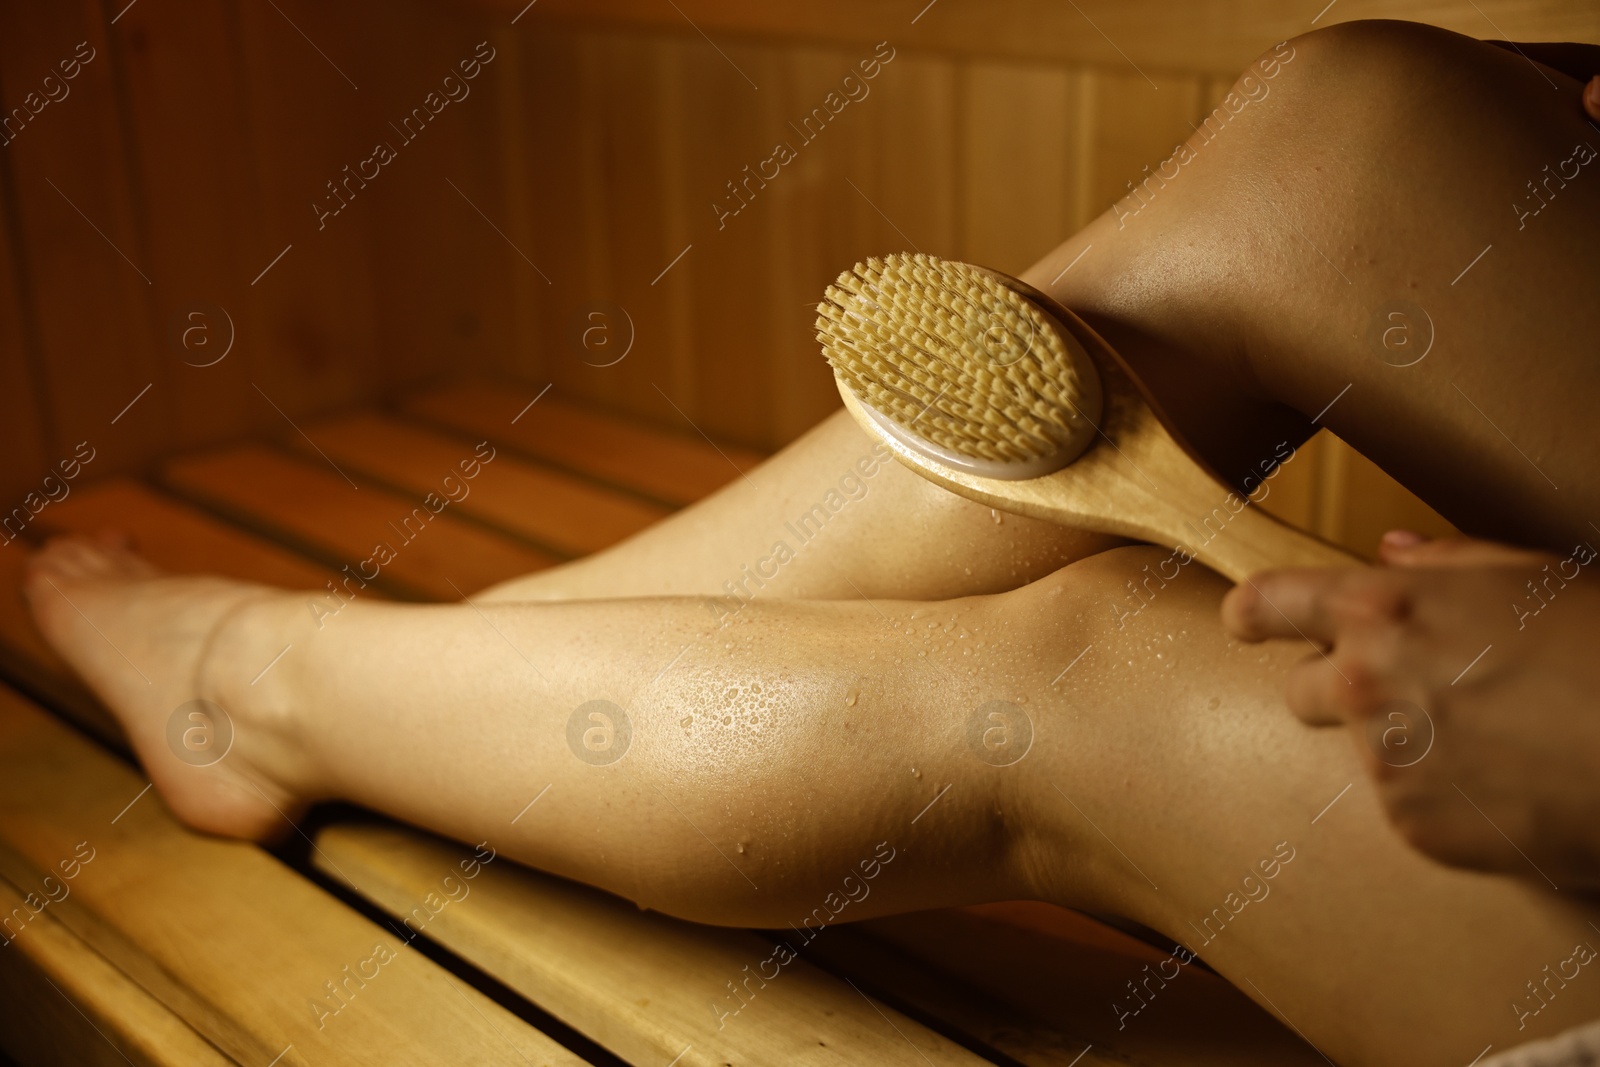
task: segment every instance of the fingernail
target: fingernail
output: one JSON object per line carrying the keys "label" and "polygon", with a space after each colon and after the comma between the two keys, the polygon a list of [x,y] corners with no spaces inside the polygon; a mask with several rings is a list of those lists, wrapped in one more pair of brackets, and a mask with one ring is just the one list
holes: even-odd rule
{"label": "fingernail", "polygon": [[1383,543],[1389,547],[1401,548],[1410,547],[1424,543],[1428,540],[1425,536],[1410,530],[1398,529],[1393,529],[1386,532],[1382,538]]}

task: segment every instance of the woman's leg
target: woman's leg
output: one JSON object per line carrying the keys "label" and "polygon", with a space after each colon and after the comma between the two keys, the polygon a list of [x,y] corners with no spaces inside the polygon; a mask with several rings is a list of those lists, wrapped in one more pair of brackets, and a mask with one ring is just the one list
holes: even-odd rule
{"label": "woman's leg", "polygon": [[[1073,905],[1125,912],[1186,942],[1334,1055],[1351,1062],[1455,1062],[1596,1013],[1597,996],[1583,980],[1545,984],[1597,916],[1581,901],[1527,884],[1442,870],[1406,851],[1381,820],[1343,737],[1302,730],[1278,705],[1275,680],[1300,649],[1248,650],[1228,645],[1215,625],[1218,581],[1193,570],[1129,619],[1122,583],[1164,556],[1130,549],[1095,557],[1015,592],[944,604],[762,602],[715,621],[694,601],[408,607],[355,604],[316,632],[303,605],[224,585],[149,583],[129,561],[81,546],[48,557],[30,590],[47,633],[121,714],[160,789],[190,821],[233,832],[262,833],[279,807],[324,795],[343,795],[470,839],[505,839],[508,853],[696,918],[783,922],[833,889],[823,862],[850,864],[904,841],[872,897],[883,910],[1031,894]],[[166,754],[161,733],[171,709],[197,693],[218,696],[240,724],[234,753],[205,777]],[[604,766],[605,726],[572,713],[593,698],[621,705],[635,730],[626,756]],[[40,580],[47,575],[153,677],[148,687]],[[1035,749],[1014,766],[994,767],[1021,720],[994,699],[1028,711]],[[296,636],[296,652],[252,691],[244,681]],[[1576,258],[1518,278],[1511,298],[1542,279],[1554,288]],[[1129,1026],[1159,1013],[1159,994],[1135,974],[1146,999]],[[1235,324],[1216,274],[1218,327]]]}
{"label": "woman's leg", "polygon": [[1014,515],[1004,515],[939,488],[895,461],[841,410],[754,470],[710,496],[606,551],[553,569],[502,583],[475,597],[475,602],[655,596],[698,596],[713,617],[733,613],[754,599],[890,597],[934,600],[1013,589],[1075,560],[1118,543],[1117,539]]}
{"label": "woman's leg", "polygon": [[[1600,1013],[1600,980],[1585,973],[1536,997],[1524,983],[1541,983],[1584,942],[1600,944],[1600,907],[1540,884],[1446,870],[1413,853],[1388,829],[1345,734],[1305,729],[1282,710],[1277,683],[1300,648],[1249,648],[1226,640],[1217,621],[1223,581],[1195,567],[1132,612],[1122,583],[1168,556],[1148,547],[1105,552],[1013,592],[940,603],[758,601],[719,625],[692,599],[422,606],[354,603],[318,627],[302,597],[206,580],[151,578],[127,555],[70,541],[45,551],[28,589],[46,633],[116,711],[158,789],[181,817],[211,831],[259,836],[310,799],[348,799],[685,917],[724,924],[797,925],[864,862],[878,875],[850,917],[1023,897],[1126,915],[1184,942],[1185,955],[1161,973],[1128,973],[1134,988],[1104,1009],[1130,1026],[1160,1026],[1162,982],[1178,980],[1192,950],[1343,1063],[1454,1063]],[[236,727],[230,754],[212,768],[193,768],[165,747],[172,710],[198,696],[220,704]],[[291,642],[294,650],[255,685],[260,668]]]}
{"label": "woman's leg", "polygon": [[1284,433],[1283,406],[1331,428],[1465,530],[1568,551],[1600,518],[1593,407],[1600,394],[1600,302],[1593,297],[1600,264],[1600,133],[1581,111],[1579,82],[1509,51],[1425,25],[1371,21],[1337,26],[1296,39],[1234,87],[1236,115],[1225,106],[1140,188],[1030,271],[1026,277],[1081,312],[1131,358],[1194,436],[1237,468],[1268,458]]}
{"label": "woman's leg", "polygon": [[[1087,318],[1143,372],[1175,419],[1222,470],[1254,471],[1285,442],[1298,446],[1320,419],[1467,530],[1566,549],[1600,513],[1600,480],[1592,477],[1588,411],[1600,393],[1600,306],[1591,291],[1600,263],[1600,162],[1564,165],[1579,144],[1600,145],[1577,105],[1577,82],[1505,50],[1434,28],[1400,23],[1356,23],[1309,34],[1267,54],[1175,158],[1156,168],[1122,201],[1024,275]],[[988,511],[877,457],[870,439],[841,411],[762,466],[708,499],[602,554],[497,587],[485,599],[549,599],[692,594],[724,598],[725,609],[756,596],[948,598],[1011,589],[1111,543],[1106,539]]]}

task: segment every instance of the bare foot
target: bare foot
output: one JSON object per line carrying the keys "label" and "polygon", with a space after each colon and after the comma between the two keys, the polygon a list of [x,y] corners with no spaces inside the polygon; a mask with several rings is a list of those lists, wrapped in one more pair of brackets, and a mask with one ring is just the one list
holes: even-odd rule
{"label": "bare foot", "polygon": [[261,841],[284,834],[306,806],[281,773],[285,748],[266,711],[269,690],[252,691],[247,684],[229,685],[224,679],[248,676],[269,661],[271,652],[254,665],[233,667],[253,642],[240,631],[248,607],[283,596],[267,587],[213,577],[178,577],[164,574],[113,536],[56,538],[31,558],[23,587],[40,631],[114,713],[159,794],[182,821],[198,830]]}

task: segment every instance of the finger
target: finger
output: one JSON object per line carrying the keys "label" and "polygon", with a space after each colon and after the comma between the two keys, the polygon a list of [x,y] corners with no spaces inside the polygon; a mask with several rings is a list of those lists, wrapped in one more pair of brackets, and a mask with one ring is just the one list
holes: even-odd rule
{"label": "finger", "polygon": [[1225,597],[1222,607],[1224,626],[1231,635],[1254,642],[1271,638],[1299,638],[1331,646],[1343,627],[1402,617],[1409,605],[1396,575],[1370,568],[1319,568],[1266,571],[1246,578]]}
{"label": "finger", "polygon": [[1396,567],[1474,567],[1531,565],[1536,567],[1552,559],[1547,554],[1501,543],[1463,538],[1428,540],[1404,531],[1389,531],[1381,541],[1379,550],[1381,562]]}
{"label": "finger", "polygon": [[1292,713],[1301,721],[1310,726],[1332,726],[1344,724],[1353,717],[1355,706],[1350,699],[1351,679],[1324,653],[1318,651],[1307,656],[1291,669],[1285,680],[1285,700]]}

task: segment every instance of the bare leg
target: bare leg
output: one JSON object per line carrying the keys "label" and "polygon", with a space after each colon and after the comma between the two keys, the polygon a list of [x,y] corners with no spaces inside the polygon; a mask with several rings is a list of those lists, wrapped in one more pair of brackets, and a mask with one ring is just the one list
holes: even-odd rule
{"label": "bare leg", "polygon": [[[1589,285],[1600,269],[1600,160],[1567,182],[1544,171],[1600,137],[1583,119],[1573,79],[1481,42],[1414,24],[1365,22],[1296,38],[1273,76],[1239,86],[1240,111],[1207,122],[1188,144],[1189,161],[1153,169],[1156,177],[1025,274],[1090,320],[1145,374],[1167,407],[1221,469],[1252,469],[1283,441],[1298,445],[1320,419],[1468,531],[1567,549],[1600,513],[1600,483],[1588,469],[1593,443],[1557,438],[1593,424],[1586,412],[1600,392],[1600,364],[1591,358],[1600,316]],[[873,446],[842,411],[724,491],[605,553],[501,586],[486,596],[509,600],[653,595],[945,598],[1012,589],[1109,542],[1008,515],[998,527],[989,512],[888,463],[840,490]],[[804,547],[790,529],[830,493],[857,492]],[[796,550],[794,562],[760,568],[780,539]],[[1550,206],[1519,220],[1518,211],[1539,206],[1526,185],[1537,178]],[[1432,342],[1426,358],[1406,368],[1401,363]]]}
{"label": "bare leg", "polygon": [[841,410],[758,468],[709,497],[610,549],[551,570],[505,582],[474,599],[514,601],[660,595],[700,595],[714,618],[758,597],[843,598],[893,596],[908,599],[940,599],[1017,588],[1079,558],[1119,543],[1116,539],[1017,516],[1003,515],[937,487],[894,461]]}
{"label": "bare leg", "polygon": [[[1407,851],[1385,826],[1344,737],[1301,729],[1280,708],[1276,680],[1301,649],[1246,650],[1226,643],[1215,622],[1219,582],[1192,569],[1124,628],[1110,610],[1150,553],[1129,548],[1091,558],[1012,592],[939,603],[760,601],[717,621],[695,600],[420,607],[354,604],[318,634],[302,604],[249,589],[151,579],[130,559],[77,546],[78,561],[48,555],[30,589],[44,630],[118,711],[162,792],[182,815],[213,829],[253,835],[271,821],[252,789],[283,804],[340,795],[465,838],[503,838],[510,854],[688,916],[720,922],[785,922],[831,888],[823,873],[867,856],[884,840],[904,854],[871,899],[885,911],[1024,895],[1127,914],[1186,941],[1339,1059],[1355,1063],[1466,1062],[1491,1040],[1499,1047],[1595,1015],[1600,996],[1575,981],[1519,1030],[1515,1004],[1545,965],[1567,958],[1598,916],[1585,901],[1525,883],[1442,870]],[[1080,301],[1139,358],[1141,334],[1223,368],[1243,355],[1264,389],[1227,398],[1239,406],[1282,398],[1313,414],[1225,292],[1227,278],[1175,244],[1167,263],[1215,286],[1175,295],[1164,272],[1137,258]],[[164,754],[158,728],[174,705],[198,693],[219,699],[239,720],[235,754],[208,777]],[[567,744],[572,709],[594,698],[627,708],[634,737],[622,761],[600,767]],[[974,715],[995,699],[1027,710],[1035,747],[1014,767],[992,767],[968,743]],[[48,574],[140,663],[174,665],[148,690],[39,579]],[[1512,306],[1559,288],[1588,260],[1558,256],[1505,288]],[[1485,303],[1456,311],[1485,338],[1479,358],[1515,338],[1515,321]],[[1439,416],[1424,398],[1405,410],[1470,454],[1486,456],[1493,441]],[[1311,375],[1329,373],[1351,349],[1293,335]],[[1246,874],[1277,858],[1271,896],[1239,908]],[[253,693],[242,684],[289,640],[306,656],[285,662]],[[1268,282],[1309,278],[1284,239]],[[1520,135],[1491,122],[1478,136],[1513,154]],[[1536,530],[1560,531],[1562,509],[1546,505],[1525,520]],[[509,820],[547,782],[540,822]],[[715,592],[722,577],[702,562],[688,589]],[[1290,281],[1252,289],[1294,308]],[[1345,206],[1324,204],[1297,225],[1344,218]],[[1390,46],[1338,34],[1340,54]],[[1577,463],[1551,474],[1574,475],[1579,499],[1594,491]],[[934,536],[910,549],[933,558],[946,549]],[[1465,477],[1437,470],[1439,484],[1468,488]],[[1292,99],[1295,82],[1279,79],[1274,100]],[[1299,122],[1334,121],[1307,104]],[[1184,313],[1211,329],[1180,330]],[[1539,339],[1562,340],[1557,321]],[[1241,247],[1221,232],[1216,248]]]}
{"label": "bare leg", "polygon": [[1030,271],[1029,279],[1046,286],[1088,244],[1095,247],[1054,286],[1056,296],[1088,317],[1150,377],[1159,394],[1220,457],[1264,458],[1284,432],[1283,405],[1327,425],[1468,532],[1568,550],[1600,515],[1592,410],[1600,385],[1594,342],[1600,331],[1592,280],[1600,276],[1600,133],[1582,115],[1579,82],[1502,49],[1424,25],[1376,22],[1338,26],[1291,41],[1294,55],[1271,80],[1255,77],[1270,92],[1189,139],[1189,159],[1113,209]]}
{"label": "bare leg", "polygon": [[[895,856],[857,916],[1021,897],[1128,915],[1181,941],[1344,1063],[1450,1063],[1579,1021],[1600,1009],[1600,985],[1574,982],[1519,1030],[1524,984],[1595,936],[1600,907],[1537,884],[1446,870],[1413,853],[1387,828],[1345,734],[1307,730],[1282,711],[1277,682],[1300,648],[1250,649],[1225,640],[1216,619],[1222,581],[1195,570],[1119,628],[1110,610],[1124,578],[1163,554],[1143,547],[1105,552],[1013,592],[940,603],[757,601],[718,627],[693,599],[431,606],[352,604],[319,631],[300,596],[150,576],[130,557],[69,542],[44,554],[29,590],[45,632],[116,710],[161,794],[181,817],[221,833],[261,834],[286,810],[320,798],[342,797],[466,840],[489,840],[510,856],[700,922],[777,925],[802,919],[860,861]],[[213,769],[192,768],[165,750],[164,725],[173,707],[197,695],[221,704],[236,724],[233,751]],[[613,702],[610,724],[580,717],[579,727],[631,732],[621,759],[571,738],[573,712],[594,699]],[[984,730],[1028,723],[1032,741],[1019,763],[983,745]],[[64,591],[155,683],[148,686],[56,592]],[[1105,1007],[1159,1022],[1160,996]],[[256,686],[258,668],[291,641],[295,650]],[[56,557],[69,550],[90,560],[85,568]],[[536,808],[513,820],[548,785]]]}

